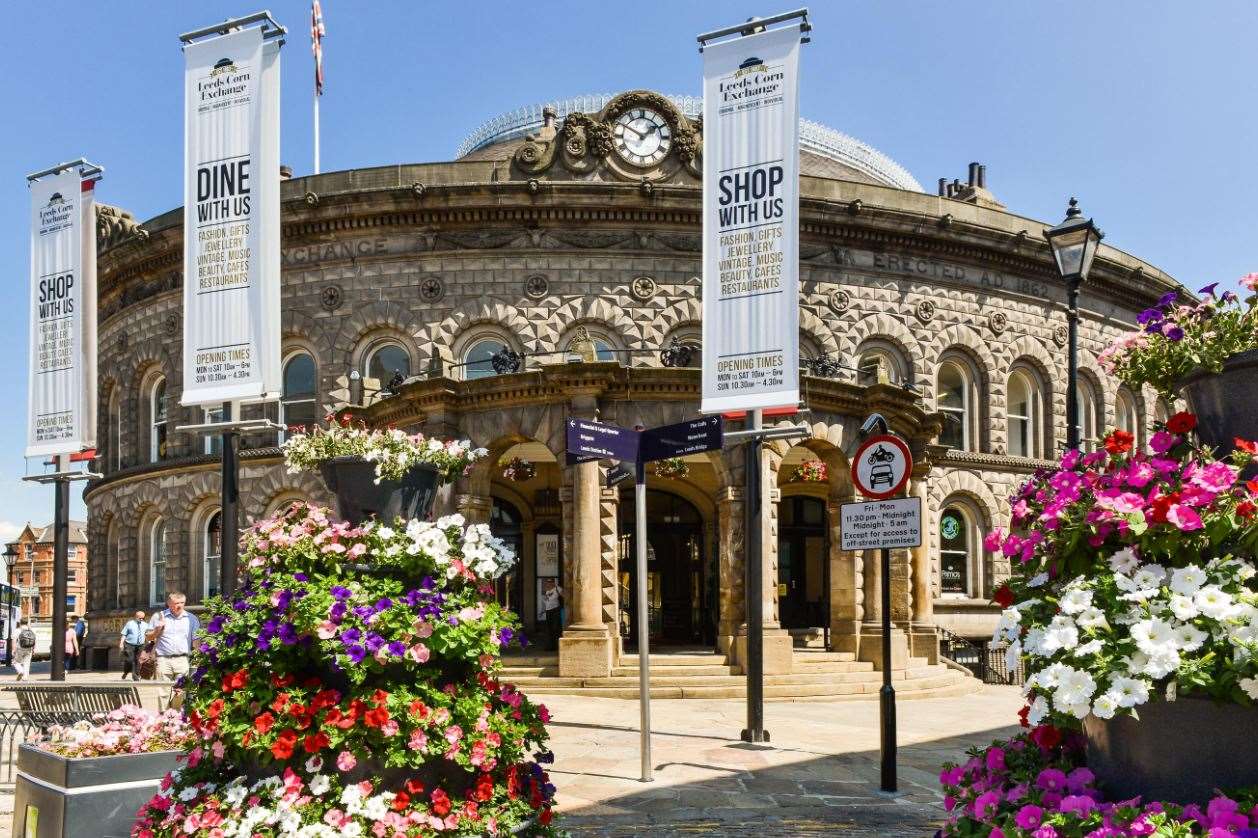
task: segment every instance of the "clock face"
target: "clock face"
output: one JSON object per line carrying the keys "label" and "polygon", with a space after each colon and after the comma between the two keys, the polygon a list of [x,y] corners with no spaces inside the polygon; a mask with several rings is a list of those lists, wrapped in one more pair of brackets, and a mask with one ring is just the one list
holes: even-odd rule
{"label": "clock face", "polygon": [[658,113],[648,108],[633,108],[618,116],[613,129],[613,140],[616,151],[625,162],[642,167],[652,166],[663,160],[671,148],[672,136],[670,127],[666,119]]}

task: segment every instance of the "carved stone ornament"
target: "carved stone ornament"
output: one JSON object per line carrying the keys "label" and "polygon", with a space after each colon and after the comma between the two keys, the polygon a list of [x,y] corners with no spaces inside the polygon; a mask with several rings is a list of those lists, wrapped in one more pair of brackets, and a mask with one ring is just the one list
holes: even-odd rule
{"label": "carved stone ornament", "polygon": [[166,333],[169,335],[174,335],[178,333],[180,325],[180,317],[176,314],[172,313],[167,315],[164,325]]}
{"label": "carved stone ornament", "polygon": [[1068,340],[1068,332],[1067,327],[1063,325],[1060,325],[1054,328],[1053,336],[1054,342],[1060,347],[1064,347]]}
{"label": "carved stone ornament", "polygon": [[[584,175],[599,169],[608,170],[617,180],[649,183],[667,179],[682,168],[697,179],[702,176],[702,148],[701,121],[688,119],[668,98],[652,92],[639,90],[621,94],[612,98],[598,113],[569,112],[558,127],[549,121],[536,133],[527,136],[513,156],[513,167],[526,178],[533,178],[549,171],[558,162],[570,173]],[[672,150],[661,162],[646,168],[634,167],[619,158],[615,151],[613,132],[615,120],[627,111],[639,107],[648,108],[663,116],[671,130]]]}
{"label": "carved stone ornament", "polygon": [[655,280],[648,276],[639,276],[632,280],[630,284],[630,294],[636,299],[644,302],[649,300],[656,294],[658,286]]}
{"label": "carved stone ornament", "polygon": [[324,287],[320,293],[320,301],[321,305],[325,310],[334,311],[342,305],[343,293],[341,287],[336,284],[331,284]]}
{"label": "carved stone ornament", "polygon": [[570,342],[567,350],[569,354],[579,356],[581,361],[585,363],[592,363],[597,361],[597,347],[591,338],[585,325],[579,325],[575,331],[574,336]]}
{"label": "carved stone ornament", "polygon": [[993,312],[988,319],[988,323],[989,327],[994,334],[999,335],[1006,331],[1008,324],[1008,319],[1006,314],[1002,312]]}
{"label": "carved stone ornament", "polygon": [[433,276],[423,277],[419,284],[419,294],[421,299],[426,302],[433,303],[442,299],[445,292],[444,285],[440,278]]}
{"label": "carved stone ornament", "polygon": [[124,331],[120,333],[118,340],[119,353],[123,353],[129,348],[129,339],[128,332]]}
{"label": "carved stone ornament", "polygon": [[829,304],[832,310],[837,314],[844,314],[851,306],[851,296],[848,291],[840,289],[832,292],[829,297]]}
{"label": "carved stone ornament", "polygon": [[526,279],[524,287],[524,291],[527,296],[532,299],[541,299],[548,295],[549,285],[547,278],[542,275],[534,275]]}
{"label": "carved stone ornament", "polygon": [[97,245],[101,251],[134,237],[140,237],[147,234],[130,212],[114,206],[97,203],[96,208]]}
{"label": "carved stone ornament", "polygon": [[915,317],[924,324],[928,323],[932,320],[936,312],[936,306],[934,302],[930,300],[920,300],[915,308]]}

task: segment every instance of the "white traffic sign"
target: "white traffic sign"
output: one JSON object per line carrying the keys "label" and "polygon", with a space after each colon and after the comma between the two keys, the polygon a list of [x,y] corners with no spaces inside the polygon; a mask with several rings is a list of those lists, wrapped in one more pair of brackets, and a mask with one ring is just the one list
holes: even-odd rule
{"label": "white traffic sign", "polygon": [[841,505],[840,533],[842,550],[892,549],[917,547],[922,545],[922,517],[921,498],[910,497],[866,502],[845,503]]}
{"label": "white traffic sign", "polygon": [[912,468],[912,457],[907,444],[897,436],[890,434],[882,434],[867,438],[857,450],[851,464],[851,476],[854,486],[864,497],[872,499],[887,499],[899,493],[907,482]]}

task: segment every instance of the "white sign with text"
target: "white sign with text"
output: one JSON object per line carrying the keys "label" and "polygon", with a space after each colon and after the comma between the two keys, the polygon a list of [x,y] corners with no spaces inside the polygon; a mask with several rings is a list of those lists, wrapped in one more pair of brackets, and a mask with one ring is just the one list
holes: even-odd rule
{"label": "white sign with text", "polygon": [[840,533],[842,551],[855,550],[909,548],[922,546],[922,515],[921,498],[910,497],[866,502],[845,503],[841,505]]}

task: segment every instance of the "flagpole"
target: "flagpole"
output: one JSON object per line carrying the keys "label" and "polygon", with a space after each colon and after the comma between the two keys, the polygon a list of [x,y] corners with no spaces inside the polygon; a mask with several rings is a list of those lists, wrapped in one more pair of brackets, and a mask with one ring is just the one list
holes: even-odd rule
{"label": "flagpole", "polygon": [[313,109],[314,125],[313,137],[314,139],[314,159],[313,174],[320,174],[320,134],[319,95],[317,90],[314,95]]}

